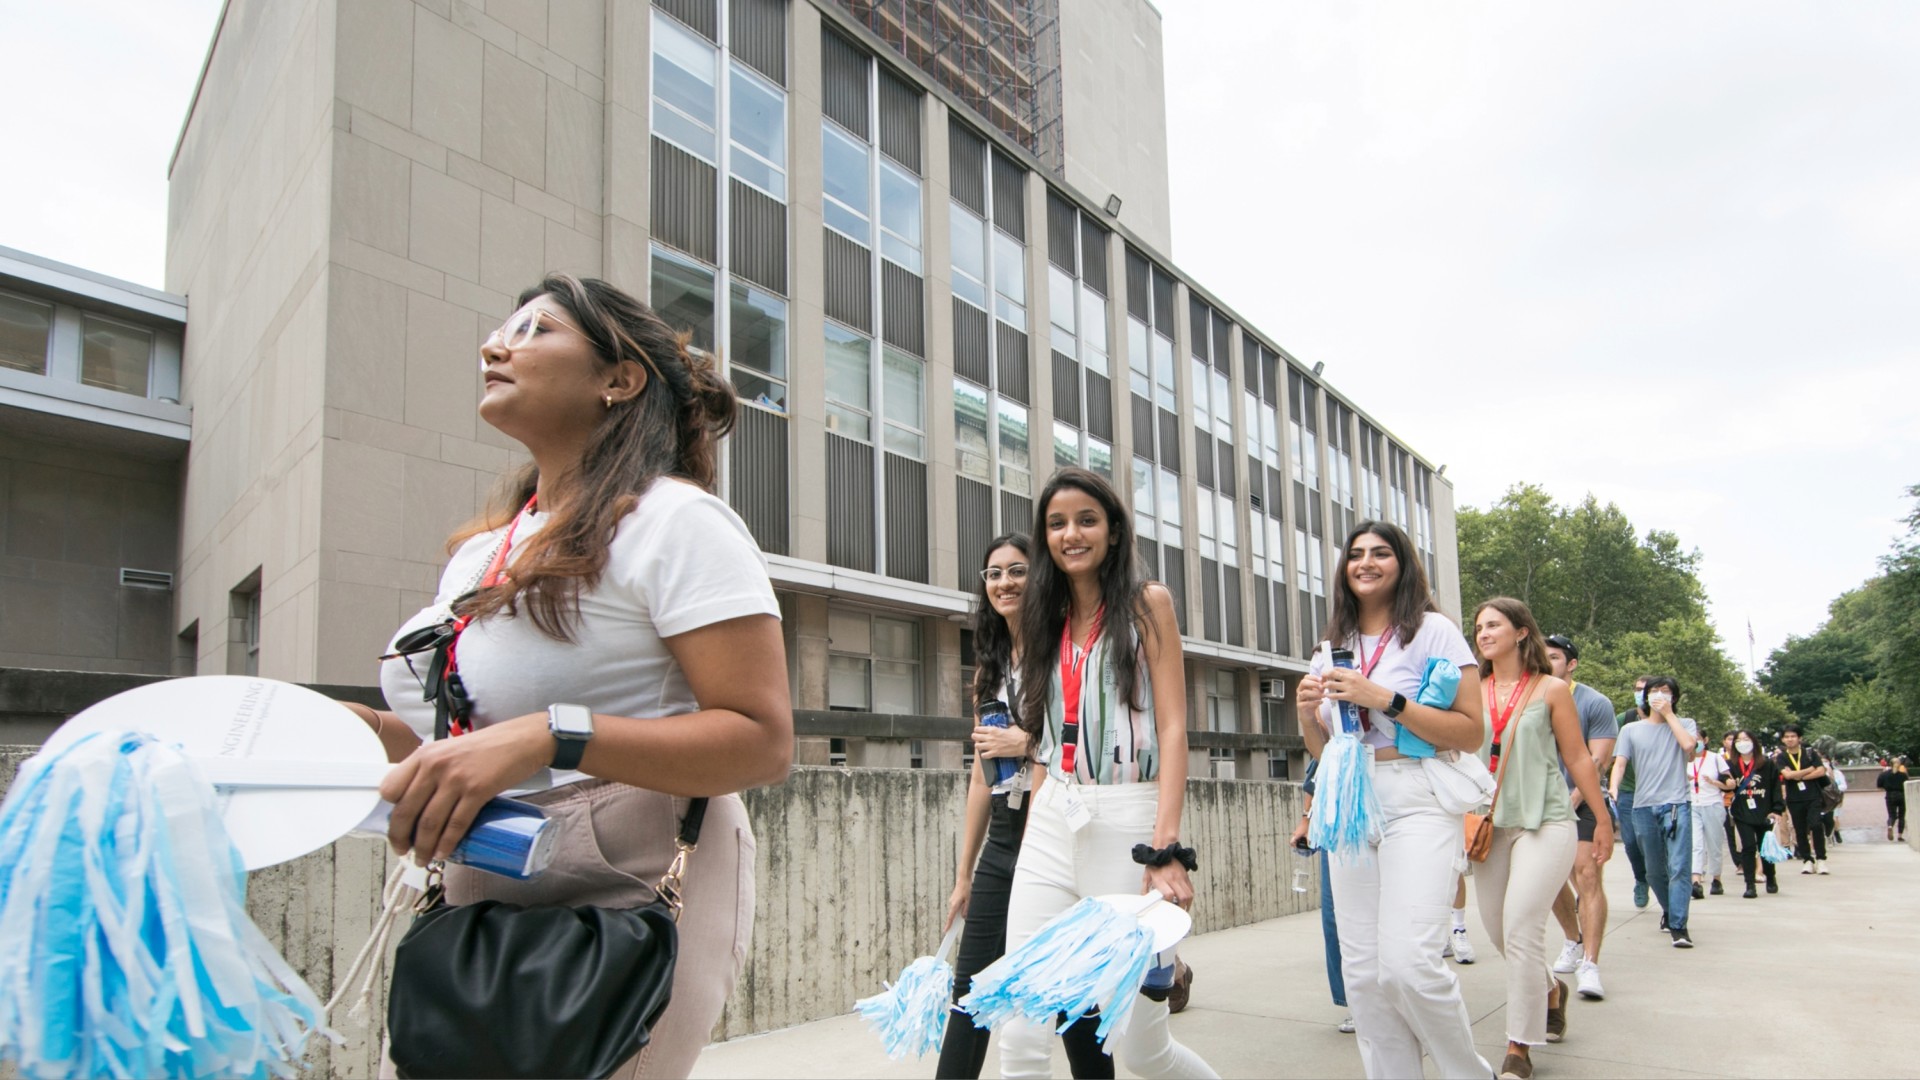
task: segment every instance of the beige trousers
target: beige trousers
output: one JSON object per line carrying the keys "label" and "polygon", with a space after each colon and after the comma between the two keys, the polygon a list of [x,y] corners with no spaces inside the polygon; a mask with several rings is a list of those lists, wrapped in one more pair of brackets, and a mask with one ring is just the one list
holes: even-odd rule
{"label": "beige trousers", "polygon": [[[710,798],[698,844],[685,875],[684,908],[678,924],[679,944],[671,1002],[652,1030],[649,1044],[611,1074],[620,1080],[686,1077],[708,1041],[746,961],[753,922],[755,839],[738,795]],[[559,831],[553,863],[541,876],[524,882],[449,864],[445,877],[449,903],[466,904],[489,898],[522,905],[551,904],[634,907],[654,899],[653,885],[665,872],[674,855],[674,839],[689,800],[604,780],[590,780],[520,797],[545,809]],[[393,1076],[391,1064],[386,1064],[382,1076]]]}
{"label": "beige trousers", "polygon": [[1495,828],[1490,853],[1473,875],[1483,923],[1507,964],[1507,1036],[1510,1041],[1531,1046],[1545,1043],[1547,1000],[1552,981],[1547,954],[1547,924],[1553,901],[1572,868],[1578,840],[1574,821],[1545,822],[1536,829]]}

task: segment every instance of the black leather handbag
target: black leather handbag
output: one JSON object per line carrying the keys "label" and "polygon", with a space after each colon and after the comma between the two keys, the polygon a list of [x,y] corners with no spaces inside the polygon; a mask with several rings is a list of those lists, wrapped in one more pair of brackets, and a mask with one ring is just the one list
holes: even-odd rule
{"label": "black leather handbag", "polygon": [[492,900],[449,907],[436,873],[417,906],[415,920],[396,949],[388,1009],[389,1056],[401,1078],[474,1077],[604,1078],[648,1043],[649,1032],[669,1003],[676,959],[682,882],[688,855],[695,850],[707,799],[692,799],[676,840],[676,855],[649,905],[628,909],[558,905],[525,907]]}

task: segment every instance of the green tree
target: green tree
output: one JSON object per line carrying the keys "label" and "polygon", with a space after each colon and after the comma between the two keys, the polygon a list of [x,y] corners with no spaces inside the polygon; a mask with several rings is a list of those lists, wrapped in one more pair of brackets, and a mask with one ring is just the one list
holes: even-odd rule
{"label": "green tree", "polygon": [[1579,676],[1617,701],[1630,700],[1633,681],[1640,676],[1669,675],[1678,681],[1682,690],[1679,712],[1696,720],[1703,734],[1716,738],[1733,725],[1732,717],[1744,707],[1751,707],[1750,691],[1735,665],[1720,648],[1718,637],[1703,615],[1688,615],[1667,619],[1651,629],[1630,631],[1611,644],[1603,646],[1591,660],[1583,658]]}
{"label": "green tree", "polygon": [[1920,715],[1904,705],[1890,680],[1876,679],[1871,682],[1863,680],[1853,682],[1837,697],[1826,704],[1815,726],[1819,733],[1833,735],[1836,739],[1870,742],[1886,752],[1907,754],[1910,758],[1920,753]]}
{"label": "green tree", "polygon": [[1840,696],[1852,683],[1871,679],[1875,672],[1868,641],[1856,633],[1833,625],[1832,619],[1813,634],[1792,637],[1770,654],[1757,679],[1762,688],[1784,700],[1795,715],[1808,723],[1821,715],[1827,704]]}

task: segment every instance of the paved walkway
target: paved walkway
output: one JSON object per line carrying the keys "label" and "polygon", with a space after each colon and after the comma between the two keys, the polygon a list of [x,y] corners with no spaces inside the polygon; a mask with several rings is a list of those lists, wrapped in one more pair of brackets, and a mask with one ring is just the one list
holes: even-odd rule
{"label": "paved walkway", "polygon": [[[1566,1042],[1535,1050],[1536,1075],[1544,1080],[1610,1077],[1920,1077],[1920,1060],[1911,1051],[1915,970],[1920,950],[1920,852],[1882,842],[1849,842],[1832,851],[1829,877],[1806,877],[1787,865],[1780,894],[1744,901],[1738,891],[1695,902],[1690,922],[1697,948],[1677,951],[1658,929],[1658,906],[1637,912],[1631,905],[1631,878],[1623,857],[1611,861],[1605,874],[1612,911],[1601,963],[1608,997],[1597,1004],[1574,999]],[[1175,1034],[1227,1077],[1361,1077],[1354,1039],[1335,1030],[1345,1012],[1329,1004],[1318,917],[1314,912],[1199,936],[1182,950],[1198,973],[1189,1009],[1173,1019]],[[848,1015],[710,1046],[694,1071],[694,1077],[931,1077],[934,1059],[890,1062],[856,1016]],[[1497,1067],[1504,1052],[1504,963],[1486,941],[1470,894],[1468,920],[1481,956],[1474,966],[1458,967],[1482,1054]],[[1063,1055],[1056,1054],[1055,1076],[1068,1076]],[[999,1076],[991,1051],[985,1076]],[[1560,939],[1555,925],[1548,934],[1554,951]]]}

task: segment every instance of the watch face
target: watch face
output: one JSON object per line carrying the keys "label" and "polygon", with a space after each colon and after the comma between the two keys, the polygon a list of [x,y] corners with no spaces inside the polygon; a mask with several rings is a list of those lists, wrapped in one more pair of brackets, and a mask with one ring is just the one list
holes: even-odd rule
{"label": "watch face", "polygon": [[587,707],[576,705],[555,705],[550,710],[550,725],[555,735],[562,737],[577,739],[591,738],[593,731],[592,713]]}

